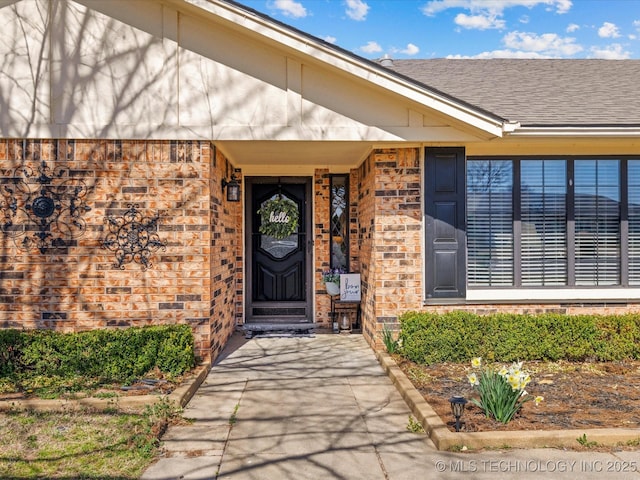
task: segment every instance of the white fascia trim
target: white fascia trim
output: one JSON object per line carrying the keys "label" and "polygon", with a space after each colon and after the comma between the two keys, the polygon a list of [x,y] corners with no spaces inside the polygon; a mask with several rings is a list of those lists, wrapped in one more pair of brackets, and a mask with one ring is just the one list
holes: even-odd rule
{"label": "white fascia trim", "polygon": [[359,78],[375,84],[455,119],[486,132],[495,137],[502,137],[504,133],[511,130],[513,123],[504,121],[458,103],[429,90],[425,89],[361,62],[356,59],[308,38],[298,35],[294,32],[236,7],[218,0],[182,0],[182,2],[201,9],[289,47],[301,53],[333,66]]}
{"label": "white fascia trim", "polygon": [[494,302],[529,302],[533,301],[570,303],[578,301],[636,301],[640,300],[640,288],[605,288],[581,288],[535,289],[468,289],[466,293],[466,300],[468,301],[489,303]]}
{"label": "white fascia trim", "polygon": [[509,133],[509,137],[589,137],[593,138],[598,137],[605,138],[626,137],[640,137],[640,127],[632,127],[520,127]]}

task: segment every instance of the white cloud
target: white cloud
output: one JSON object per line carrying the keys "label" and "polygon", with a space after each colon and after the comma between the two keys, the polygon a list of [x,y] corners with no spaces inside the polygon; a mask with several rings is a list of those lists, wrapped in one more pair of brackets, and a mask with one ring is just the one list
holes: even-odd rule
{"label": "white cloud", "polygon": [[527,15],[522,15],[519,19],[518,21],[523,24],[528,24],[530,21],[530,17]]}
{"label": "white cloud", "polygon": [[382,51],[382,48],[377,42],[373,41],[369,41],[367,44],[359,48],[359,50],[368,54],[378,53]]}
{"label": "white cloud", "polygon": [[549,33],[538,35],[534,33],[513,31],[507,34],[503,37],[503,42],[509,50],[537,53],[547,56],[552,57],[558,56],[563,57],[571,56],[583,50],[581,46],[575,43],[575,38],[569,37],[561,37],[554,33]]}
{"label": "white cloud", "polygon": [[453,55],[449,55],[445,58],[452,59],[481,59],[502,58],[525,59],[533,59],[556,58],[547,55],[543,55],[538,53],[518,51],[508,50],[495,50],[493,51],[485,52],[472,56]]}
{"label": "white cloud", "polygon": [[633,25],[639,32],[640,30],[640,20],[637,20],[633,21]]}
{"label": "white cloud", "polygon": [[505,20],[499,19],[492,15],[468,15],[461,13],[455,17],[454,22],[458,25],[464,28],[469,29],[485,30],[490,29],[501,29],[505,27]]}
{"label": "white cloud", "polygon": [[370,8],[368,4],[361,0],[346,0],[345,2],[347,6],[346,15],[353,20],[360,21],[365,20],[369,9]]}
{"label": "white cloud", "polygon": [[[530,9],[540,5],[547,6],[547,10],[554,10],[559,14],[567,13],[572,5],[572,0],[430,0],[421,8],[424,15],[433,16],[440,12],[453,8],[466,10],[470,13],[459,13],[454,20],[457,25],[464,28],[481,30],[505,28],[505,20],[502,18],[505,10],[514,7],[526,7]],[[520,18],[520,23],[528,23],[529,17],[525,15]]]}
{"label": "white cloud", "polygon": [[[570,0],[557,0],[555,3],[556,7],[556,13],[560,14],[564,14],[568,13],[572,6],[572,1]],[[553,6],[553,2],[551,2]]]}
{"label": "white cloud", "polygon": [[598,35],[602,38],[616,38],[620,37],[619,29],[615,24],[608,22],[604,22],[602,26],[598,30]]}
{"label": "white cloud", "polygon": [[394,47],[389,50],[390,55],[401,54],[407,56],[412,56],[417,55],[420,51],[419,46],[418,48],[415,44],[409,43],[408,43],[406,47],[403,49],[399,49]]}
{"label": "white cloud", "polygon": [[294,0],[273,0],[273,2],[269,4],[269,8],[274,8],[278,10],[285,16],[295,18],[302,18],[307,16],[307,11],[305,7],[300,3]]}
{"label": "white cloud", "polygon": [[420,50],[417,46],[411,43],[409,43],[405,48],[405,49],[399,51],[399,53],[400,53],[411,56],[418,54]]}
{"label": "white cloud", "polygon": [[624,51],[622,45],[616,43],[603,47],[591,47],[590,51],[592,58],[605,59],[627,59],[631,57],[630,52]]}
{"label": "white cloud", "polygon": [[572,33],[580,29],[580,27],[578,24],[572,23],[567,26],[566,31],[568,33]]}
{"label": "white cloud", "polygon": [[335,44],[337,40],[337,38],[333,36],[329,35],[324,37],[324,41],[329,42],[327,43]]}
{"label": "white cloud", "polygon": [[473,13],[478,12],[489,12],[495,15],[502,15],[505,9],[516,7],[520,7],[533,8],[539,5],[545,5],[550,9],[555,9],[555,13],[562,14],[567,13],[572,6],[572,0],[429,0],[422,8],[422,12],[428,16],[432,16],[442,11],[452,8],[460,8],[468,10]]}

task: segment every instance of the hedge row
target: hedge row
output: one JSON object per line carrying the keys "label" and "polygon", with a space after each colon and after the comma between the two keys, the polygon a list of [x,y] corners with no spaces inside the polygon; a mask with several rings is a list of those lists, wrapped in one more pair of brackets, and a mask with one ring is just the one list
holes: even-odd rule
{"label": "hedge row", "polygon": [[640,315],[579,315],[549,314],[502,314],[480,315],[462,311],[443,314],[408,312],[400,316],[402,353],[411,360],[419,363],[466,362],[475,357],[480,356],[489,360],[503,362],[540,360],[609,361],[640,358]]}
{"label": "hedge row", "polygon": [[63,333],[51,331],[34,331],[0,330],[0,376],[27,376],[31,375],[54,376],[65,378],[83,376],[99,379],[106,382],[128,382],[143,375],[156,367],[162,372],[172,375],[180,375],[193,367],[195,363],[193,333],[188,325],[138,327],[114,330],[98,330],[76,333]]}

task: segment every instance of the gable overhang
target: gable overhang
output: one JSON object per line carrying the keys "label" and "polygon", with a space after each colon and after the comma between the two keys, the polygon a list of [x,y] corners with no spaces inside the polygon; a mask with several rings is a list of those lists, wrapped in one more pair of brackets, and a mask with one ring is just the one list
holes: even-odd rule
{"label": "gable overhang", "polygon": [[288,50],[290,54],[303,57],[306,62],[318,64],[369,83],[422,106],[452,120],[452,123],[474,132],[480,138],[489,139],[503,136],[517,128],[518,124],[472,106],[396,74],[371,61],[365,59],[333,45],[294,29],[241,5],[223,0],[164,0],[168,4],[172,4],[179,8],[207,16],[214,22],[222,22],[226,27],[246,35],[256,37],[263,43]]}

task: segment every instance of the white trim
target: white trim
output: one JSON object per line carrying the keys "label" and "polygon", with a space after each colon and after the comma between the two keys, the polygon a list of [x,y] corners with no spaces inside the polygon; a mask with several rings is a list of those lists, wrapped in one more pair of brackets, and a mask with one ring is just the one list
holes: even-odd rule
{"label": "white trim", "polygon": [[640,136],[640,126],[621,127],[616,127],[521,127],[509,133],[509,137],[587,137],[591,138],[598,137],[636,137]]}
{"label": "white trim", "polygon": [[613,288],[603,287],[601,288],[549,288],[527,289],[467,289],[466,300],[476,302],[480,301],[485,303],[500,302],[504,301],[513,302],[520,301],[524,302],[539,301],[544,302],[555,301],[564,303],[568,302],[583,301],[636,301],[640,300],[640,288]]}

